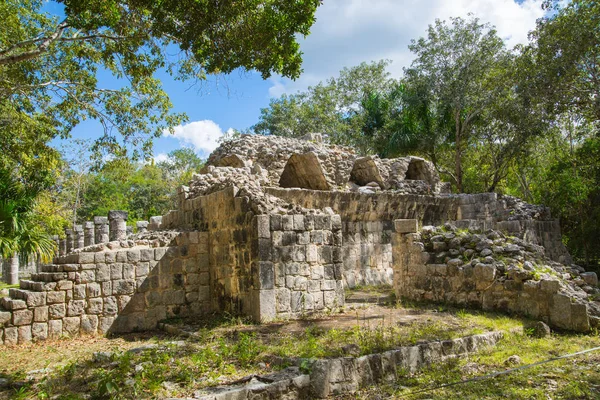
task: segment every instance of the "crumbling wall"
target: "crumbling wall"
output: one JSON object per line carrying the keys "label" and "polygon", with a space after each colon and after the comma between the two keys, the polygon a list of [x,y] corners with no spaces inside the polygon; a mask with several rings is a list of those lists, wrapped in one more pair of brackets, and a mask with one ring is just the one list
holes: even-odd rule
{"label": "crumbling wall", "polygon": [[311,209],[330,209],[341,216],[342,224],[342,257],[344,282],[346,286],[351,287],[358,285],[391,285],[393,273],[392,266],[392,247],[393,223],[394,219],[412,218],[434,224],[441,223],[455,217],[457,205],[452,198],[410,195],[386,192],[374,194],[352,192],[332,191],[327,192],[292,189],[267,188],[266,192],[290,203]]}
{"label": "crumbling wall", "polygon": [[557,328],[586,332],[593,326],[600,326],[600,305],[588,296],[599,293],[597,277],[592,273],[582,273],[577,269],[554,264],[543,256],[543,249],[515,238],[508,240],[495,231],[488,231],[488,235],[461,233],[446,231],[429,232],[424,236],[415,230],[397,229],[394,236],[394,287],[398,297],[421,301],[430,301],[519,314],[544,321]]}
{"label": "crumbling wall", "polygon": [[191,232],[178,234],[168,243],[147,240],[115,242],[86,248],[82,251],[58,258],[55,264],[42,266],[43,272],[33,274],[31,280],[22,280],[20,289],[10,289],[10,297],[3,298],[0,303],[3,309],[0,313],[0,338],[5,345],[49,338],[59,338],[64,335],[95,334],[154,329],[159,320],[176,316],[198,315],[211,311],[207,279],[208,265],[208,251],[206,234]]}

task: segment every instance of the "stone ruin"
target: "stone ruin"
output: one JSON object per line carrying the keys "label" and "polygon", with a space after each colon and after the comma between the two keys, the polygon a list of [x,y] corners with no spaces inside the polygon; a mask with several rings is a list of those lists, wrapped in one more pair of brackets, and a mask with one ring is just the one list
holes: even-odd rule
{"label": "stone ruin", "polygon": [[139,225],[137,234],[128,233],[125,212],[114,211],[67,233],[53,264],[45,265],[0,302],[0,343],[12,344],[67,335],[115,333],[154,329],[160,320],[227,312],[245,315],[259,321],[301,316],[313,312],[333,310],[345,304],[344,289],[365,285],[393,285],[398,298],[433,301],[515,313],[545,321],[554,327],[584,332],[600,324],[598,277],[573,264],[561,240],[560,226],[545,207],[528,205],[517,199],[496,194],[452,195],[430,162],[418,157],[383,159],[357,156],[350,148],[323,144],[319,135],[314,134],[302,139],[247,135],[223,144],[211,154],[204,169],[178,191],[178,209]]}

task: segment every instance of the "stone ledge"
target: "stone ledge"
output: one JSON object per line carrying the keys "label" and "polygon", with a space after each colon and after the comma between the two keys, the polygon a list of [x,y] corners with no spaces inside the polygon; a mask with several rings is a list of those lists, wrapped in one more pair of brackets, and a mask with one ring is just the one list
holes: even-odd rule
{"label": "stone ledge", "polygon": [[[231,384],[205,389],[196,393],[194,398],[204,400],[254,399],[259,394],[277,394],[275,398],[283,396],[287,399],[324,398],[329,396],[355,392],[360,388],[395,379],[399,368],[404,368],[411,373],[433,363],[479,351],[482,347],[493,346],[504,336],[504,332],[495,331],[451,340],[435,341],[412,346],[406,346],[385,352],[356,357],[344,357],[312,361],[309,375],[302,374],[298,366],[285,368],[282,372],[261,376],[252,375]],[[160,324],[161,328],[172,334],[180,334],[184,336],[194,336],[188,332],[169,324]],[[291,363],[300,364],[303,359],[294,359]]]}

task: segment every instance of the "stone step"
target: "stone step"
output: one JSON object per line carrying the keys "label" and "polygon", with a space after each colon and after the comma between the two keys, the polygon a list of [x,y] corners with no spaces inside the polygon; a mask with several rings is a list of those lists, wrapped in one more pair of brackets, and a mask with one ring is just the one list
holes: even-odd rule
{"label": "stone step", "polygon": [[65,272],[43,272],[39,273],[35,273],[31,275],[31,280],[38,282],[57,282],[59,281],[68,279],[68,274]]}
{"label": "stone step", "polygon": [[29,280],[20,280],[20,288],[23,289],[33,291],[41,292],[42,291],[46,291],[44,282],[36,282]]}
{"label": "stone step", "polygon": [[16,300],[21,300],[25,301],[26,305],[29,307],[45,306],[46,302],[46,293],[44,292],[31,291],[22,289],[10,289],[9,294],[10,298]]}
{"label": "stone step", "polygon": [[75,264],[47,264],[41,266],[41,272],[55,273],[58,272],[73,272],[78,270],[78,266]]}
{"label": "stone step", "polygon": [[4,298],[0,298],[0,304],[5,310],[10,311],[24,309],[28,308],[27,307],[27,305],[25,301],[20,299],[15,299],[8,297],[2,297]]}
{"label": "stone step", "polygon": [[57,290],[66,290],[72,287],[73,282],[67,279],[66,280],[47,282],[43,281],[21,280],[20,283],[20,289],[22,289],[34,292],[45,292]]}

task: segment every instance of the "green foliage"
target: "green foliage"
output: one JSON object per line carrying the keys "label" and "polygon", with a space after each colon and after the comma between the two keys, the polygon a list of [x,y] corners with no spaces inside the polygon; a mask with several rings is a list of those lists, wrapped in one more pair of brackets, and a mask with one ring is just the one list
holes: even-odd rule
{"label": "green foliage", "polygon": [[[16,1],[8,0],[0,4],[0,17],[4,21],[0,33],[0,96],[3,100],[1,106],[33,127],[37,126],[50,138],[60,135],[67,136],[72,128],[84,119],[97,119],[104,125],[104,134],[96,143],[96,149],[104,148],[122,156],[127,150],[123,143],[134,144],[134,155],[151,151],[151,140],[184,120],[186,116],[169,112],[172,105],[155,74],[160,69],[165,69],[178,80],[203,80],[209,74],[229,73],[239,68],[259,71],[265,79],[275,72],[295,79],[300,74],[301,56],[296,35],[308,35],[319,0],[304,0],[292,2],[277,0],[261,1],[255,0],[238,3],[210,1],[100,0],[85,1],[57,0],[48,9],[64,7],[64,19],[43,11],[44,2],[37,0]],[[103,88],[98,85],[97,72],[104,69],[119,79],[120,87]]]}
{"label": "green foliage", "polygon": [[38,257],[45,261],[51,260],[56,245],[36,222],[34,210],[35,200],[42,189],[37,182],[30,183],[18,177],[4,168],[0,168],[0,255],[5,259],[13,256],[18,253],[23,263]]}
{"label": "green foliage", "polygon": [[259,122],[251,128],[257,133],[291,137],[298,137],[313,132],[323,133],[331,143],[347,145],[352,145],[364,154],[373,150],[369,131],[366,120],[370,118],[367,103],[370,96],[377,96],[378,92],[386,93],[392,88],[394,81],[386,70],[390,61],[382,60],[377,62],[366,63],[350,68],[344,68],[337,77],[333,77],[310,88],[306,92],[293,95],[284,95],[277,99],[272,99],[268,108],[262,109]]}
{"label": "green foliage", "polygon": [[[81,206],[78,211],[77,220],[82,221],[89,220],[97,215],[107,215],[108,211],[117,209],[129,211],[129,221],[148,220],[150,216],[167,214],[168,210],[176,208],[177,204],[176,192],[179,185],[189,182],[192,173],[196,172],[203,166],[203,161],[190,149],[178,149],[168,154],[166,160],[158,163],[137,163],[125,158],[114,159],[105,163],[97,172],[93,171],[88,172],[85,177],[87,183],[81,194]],[[66,190],[67,194],[72,191]]]}

